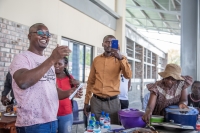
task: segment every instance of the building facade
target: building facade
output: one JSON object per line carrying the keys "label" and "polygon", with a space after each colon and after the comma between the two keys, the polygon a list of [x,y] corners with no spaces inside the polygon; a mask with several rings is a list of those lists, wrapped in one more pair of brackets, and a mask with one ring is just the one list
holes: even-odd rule
{"label": "building facade", "polygon": [[[141,101],[145,91],[144,87],[146,83],[155,81],[157,78],[157,72],[164,68],[166,61],[166,55],[138,33],[130,25],[126,24],[125,17],[126,1],[122,0],[36,0],[32,1],[28,0],[20,0],[16,1],[10,0],[0,0],[0,91],[2,91],[6,75],[10,64],[15,54],[17,54],[25,50],[29,47],[29,42],[27,36],[29,27],[36,23],[44,23],[52,34],[48,47],[43,54],[49,56],[54,48],[59,44],[67,44],[73,52],[69,57],[69,69],[76,79],[78,79],[82,82],[86,82],[89,74],[90,68],[93,58],[102,53],[103,53],[102,41],[105,35],[114,35],[119,41],[122,52],[127,52],[129,61],[132,67],[133,72],[132,83],[132,91],[129,92],[130,102],[132,107],[138,107],[137,104],[141,105]],[[83,99],[79,100],[79,104],[83,105]],[[1,108],[5,107],[0,106]]]}

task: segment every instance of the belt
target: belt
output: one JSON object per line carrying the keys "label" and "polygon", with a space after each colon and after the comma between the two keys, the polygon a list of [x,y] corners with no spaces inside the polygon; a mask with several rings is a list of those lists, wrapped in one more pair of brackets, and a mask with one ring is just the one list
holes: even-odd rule
{"label": "belt", "polygon": [[119,97],[118,96],[118,95],[106,98],[103,98],[98,96],[94,94],[93,95],[94,97],[102,101],[106,101],[113,100]]}

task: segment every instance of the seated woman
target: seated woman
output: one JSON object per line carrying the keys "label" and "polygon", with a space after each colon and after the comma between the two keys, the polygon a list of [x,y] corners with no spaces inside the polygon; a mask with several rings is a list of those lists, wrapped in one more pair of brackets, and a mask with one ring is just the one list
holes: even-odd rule
{"label": "seated woman", "polygon": [[194,83],[192,85],[191,90],[191,94],[188,95],[188,106],[191,106],[196,107],[200,112],[200,81],[194,81]]}
{"label": "seated woman", "polygon": [[175,64],[168,64],[166,67],[164,72],[160,72],[159,74],[163,79],[154,83],[150,84],[147,85],[147,87],[150,92],[150,96],[146,110],[144,115],[143,116],[143,120],[147,123],[149,123],[150,118],[152,114],[155,115],[164,115],[164,110],[167,106],[174,105],[179,105],[179,108],[183,109],[184,108],[188,108],[187,105],[187,92],[186,88],[190,86],[192,83],[192,77],[188,76],[181,76],[181,67]]}

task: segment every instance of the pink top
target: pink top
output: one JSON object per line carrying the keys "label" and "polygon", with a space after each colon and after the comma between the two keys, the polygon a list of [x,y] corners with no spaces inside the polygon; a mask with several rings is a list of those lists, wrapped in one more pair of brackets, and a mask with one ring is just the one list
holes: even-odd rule
{"label": "pink top", "polygon": [[[12,83],[14,93],[17,103],[17,115],[16,126],[20,127],[25,126],[30,126],[32,125],[45,123],[57,120],[58,104],[58,96],[56,86],[56,77],[54,67],[52,66],[42,78],[34,85],[24,90],[20,89],[16,83],[14,79]],[[12,76],[18,70],[24,68],[28,69],[32,69],[38,66],[46,60],[46,57],[35,54],[29,51],[25,51],[15,56],[11,64],[10,68],[10,72]]]}

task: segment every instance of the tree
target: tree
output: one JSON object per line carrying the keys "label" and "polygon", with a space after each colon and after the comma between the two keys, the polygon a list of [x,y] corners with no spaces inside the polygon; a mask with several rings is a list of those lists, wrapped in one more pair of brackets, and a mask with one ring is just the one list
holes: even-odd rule
{"label": "tree", "polygon": [[169,49],[171,50],[168,50],[168,63],[173,63],[179,65],[180,65],[180,50],[173,49]]}

